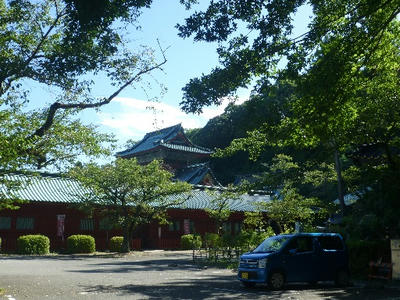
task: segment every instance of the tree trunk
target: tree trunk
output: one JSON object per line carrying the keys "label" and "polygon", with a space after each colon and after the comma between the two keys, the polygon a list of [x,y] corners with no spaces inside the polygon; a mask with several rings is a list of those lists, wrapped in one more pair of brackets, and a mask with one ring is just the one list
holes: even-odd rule
{"label": "tree trunk", "polygon": [[123,240],[121,250],[122,253],[129,253],[130,251],[130,227],[129,216],[127,207],[125,207],[125,203],[123,203],[123,211],[124,219],[122,225],[123,223]]}
{"label": "tree trunk", "polygon": [[125,226],[124,230],[124,234],[123,239],[121,252],[124,253],[129,253],[130,251],[130,236],[129,227],[127,226]]}
{"label": "tree trunk", "polygon": [[346,208],[344,200],[344,191],[342,173],[342,168],[340,159],[339,154],[339,152],[336,148],[334,153],[335,163],[335,168],[337,176],[338,192],[338,197],[341,209],[341,216],[343,217],[345,214]]}

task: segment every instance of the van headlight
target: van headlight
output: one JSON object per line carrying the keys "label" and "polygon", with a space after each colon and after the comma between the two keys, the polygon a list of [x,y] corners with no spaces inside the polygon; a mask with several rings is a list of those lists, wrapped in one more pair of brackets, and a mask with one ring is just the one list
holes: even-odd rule
{"label": "van headlight", "polygon": [[266,268],[267,260],[267,258],[263,258],[263,259],[258,260],[258,268]]}

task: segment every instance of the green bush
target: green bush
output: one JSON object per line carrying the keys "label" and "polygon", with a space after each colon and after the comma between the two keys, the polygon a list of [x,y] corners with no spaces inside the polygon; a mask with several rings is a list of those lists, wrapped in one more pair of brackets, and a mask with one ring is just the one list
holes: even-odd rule
{"label": "green bush", "polygon": [[221,244],[221,239],[218,234],[214,233],[205,233],[204,239],[205,245],[208,248],[216,248],[220,246]]}
{"label": "green bush", "polygon": [[112,252],[120,252],[122,247],[123,239],[123,237],[121,236],[115,236],[111,238],[109,242],[109,250]]}
{"label": "green bush", "polygon": [[236,247],[236,237],[232,235],[229,233],[225,233],[221,238],[221,246],[225,248],[232,248]]}
{"label": "green bush", "polygon": [[72,235],[67,238],[67,251],[70,253],[91,253],[95,252],[95,240],[92,236],[88,235]]}
{"label": "green bush", "polygon": [[202,245],[202,241],[201,236],[192,234],[188,234],[186,235],[182,235],[181,238],[181,248],[186,249],[191,249],[200,248]]}
{"label": "green bush", "polygon": [[390,243],[387,241],[372,241],[354,240],[350,240],[346,242],[348,250],[349,256],[349,265],[351,274],[357,276],[365,277],[368,275],[369,261],[377,261],[378,259],[382,259],[382,261],[386,262],[390,260]]}
{"label": "green bush", "polygon": [[24,236],[20,236],[17,240],[17,252],[20,254],[36,254],[40,255],[47,254],[49,253],[50,245],[50,243],[49,238],[43,235],[26,235]]}
{"label": "green bush", "polygon": [[240,234],[235,237],[235,247],[243,249],[250,249],[254,248],[267,238],[274,235],[272,228],[268,227],[269,228],[265,231],[261,231],[261,232],[253,230],[244,230],[240,232]]}

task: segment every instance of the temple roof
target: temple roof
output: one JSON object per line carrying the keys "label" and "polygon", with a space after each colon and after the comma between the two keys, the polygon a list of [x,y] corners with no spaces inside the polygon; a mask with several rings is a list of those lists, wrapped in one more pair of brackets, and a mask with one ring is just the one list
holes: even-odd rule
{"label": "temple roof", "polygon": [[8,199],[12,199],[16,198],[28,201],[30,201],[64,203],[78,203],[80,196],[83,196],[88,189],[84,188],[77,181],[51,174],[28,175],[24,174],[10,174],[5,176],[6,181],[7,180],[16,182],[20,184],[19,188],[11,190],[5,188],[4,185],[0,184],[0,195]]}
{"label": "temple roof", "polygon": [[202,184],[203,181],[206,175],[209,174],[215,184],[216,185],[221,186],[220,184],[215,177],[215,176],[209,166],[208,163],[202,163],[198,164],[192,165],[178,171],[175,176],[175,179],[182,181],[184,181],[194,185]]}
{"label": "temple roof", "polygon": [[115,153],[117,157],[131,157],[139,154],[145,152],[150,151],[157,148],[162,148],[171,149],[179,151],[190,152],[200,154],[204,154],[209,155],[213,153],[209,149],[197,146],[193,144],[189,141],[185,135],[181,123],[173,126],[154,131],[146,134],[143,139],[132,147],[120,152]]}
{"label": "temple roof", "polygon": [[[85,188],[78,182],[72,179],[67,178],[54,175],[46,175],[44,174],[35,176],[23,174],[4,175],[7,180],[13,180],[21,184],[20,188],[12,191],[8,190],[0,183],[0,192],[2,196],[8,199],[17,198],[34,202],[59,203],[64,203],[68,204],[81,202],[85,193],[90,192],[90,189]],[[212,200],[214,196],[206,191],[211,187],[198,186],[194,186],[189,198],[185,193],[169,196],[171,199],[186,200],[184,203],[176,206],[173,208],[186,209],[203,209],[208,208],[212,209]],[[244,194],[237,200],[233,200],[229,201],[229,206],[232,211],[255,211],[254,203],[265,201],[270,201],[270,196],[258,194],[252,195]],[[214,188],[214,190],[223,190],[223,188]]]}

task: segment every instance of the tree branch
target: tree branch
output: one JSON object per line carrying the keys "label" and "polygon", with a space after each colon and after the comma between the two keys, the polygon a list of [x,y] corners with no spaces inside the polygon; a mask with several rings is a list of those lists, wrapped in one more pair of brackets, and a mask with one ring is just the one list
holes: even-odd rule
{"label": "tree branch", "polygon": [[56,102],[51,105],[48,110],[46,120],[41,127],[36,130],[29,138],[38,137],[42,137],[46,132],[52,125],[57,111],[61,109],[65,110],[78,108],[79,109],[98,108],[111,102],[114,98],[120,94],[120,92],[130,85],[141,76],[150,72],[156,69],[158,69],[167,62],[165,55],[165,51],[163,50],[158,42],[163,58],[161,62],[151,67],[144,69],[140,71],[108,97],[103,99],[102,101],[91,103],[82,102],[78,103],[64,103]]}

